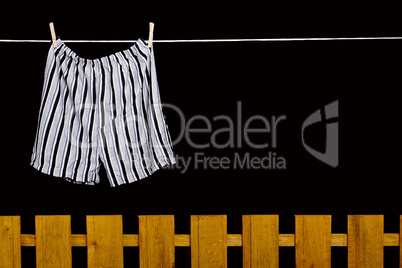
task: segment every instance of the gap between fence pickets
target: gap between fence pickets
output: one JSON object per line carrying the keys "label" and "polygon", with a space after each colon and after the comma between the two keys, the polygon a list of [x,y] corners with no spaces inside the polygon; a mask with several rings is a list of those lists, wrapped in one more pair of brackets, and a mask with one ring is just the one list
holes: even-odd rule
{"label": "gap between fence pickets", "polygon": [[[291,247],[295,246],[295,234],[279,234],[279,247]],[[331,246],[340,247],[347,246],[347,234],[331,234]],[[139,242],[138,235],[134,234],[127,234],[123,236],[123,247],[139,247]],[[399,246],[399,233],[384,233],[384,246]],[[71,236],[71,243],[73,247],[87,247],[87,236],[84,234],[81,235],[73,234]],[[190,247],[190,235],[186,234],[175,234],[175,247]],[[227,234],[227,245],[236,247],[237,246],[242,246],[242,234]],[[21,234],[21,246],[34,247],[35,245],[35,235],[29,234]]]}

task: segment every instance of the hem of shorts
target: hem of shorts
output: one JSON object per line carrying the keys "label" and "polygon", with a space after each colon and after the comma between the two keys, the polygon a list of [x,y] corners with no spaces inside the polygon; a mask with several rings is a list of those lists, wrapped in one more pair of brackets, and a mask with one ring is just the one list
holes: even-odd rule
{"label": "hem of shorts", "polygon": [[147,175],[138,177],[136,180],[125,182],[119,183],[121,184],[111,185],[111,187],[118,187],[124,185],[131,184],[147,178],[149,177],[159,170],[164,168],[164,167],[176,164],[176,160],[173,158],[174,159],[169,159],[169,161],[168,161],[165,159],[159,159],[160,163],[160,166],[156,166],[153,170],[148,172],[149,174]]}
{"label": "hem of shorts", "polygon": [[[156,166],[153,170],[149,172],[149,175],[142,176],[134,180],[126,182],[123,182],[119,184],[113,185],[109,185],[112,187],[116,187],[124,185],[131,184],[149,177],[159,170],[162,169],[167,166],[176,164],[176,160],[174,158],[173,159],[169,159],[170,161],[165,160],[167,159],[158,160],[161,162],[160,166]],[[95,181],[85,182],[73,180],[72,178],[68,177],[64,177],[55,175],[48,172],[47,171],[39,170],[38,165],[37,163],[31,163],[30,165],[38,171],[40,172],[54,177],[63,179],[68,182],[75,184],[88,185],[93,186],[99,184],[99,181]]]}
{"label": "hem of shorts", "polygon": [[68,182],[75,184],[88,185],[93,186],[99,183],[100,182],[92,181],[86,182],[73,180],[71,177],[68,177],[58,176],[49,172],[42,170],[40,170],[37,163],[31,163],[30,165],[38,171],[44,174],[58,178],[63,179]]}

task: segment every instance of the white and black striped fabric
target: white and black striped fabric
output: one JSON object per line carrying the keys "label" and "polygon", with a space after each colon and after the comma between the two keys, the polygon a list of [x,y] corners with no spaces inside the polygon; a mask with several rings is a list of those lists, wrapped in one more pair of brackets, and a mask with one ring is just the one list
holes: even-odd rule
{"label": "white and black striped fabric", "polygon": [[141,38],[130,48],[102,58],[92,60],[79,57],[58,38],[56,49],[52,44],[48,55],[36,137],[31,161],[31,165],[41,172],[58,177],[62,177],[72,182],[93,185],[100,181],[98,173],[101,163],[105,166],[111,187],[133,182],[146,177],[162,167],[175,163],[170,136],[162,110],[157,79],[153,49],[148,47]]}

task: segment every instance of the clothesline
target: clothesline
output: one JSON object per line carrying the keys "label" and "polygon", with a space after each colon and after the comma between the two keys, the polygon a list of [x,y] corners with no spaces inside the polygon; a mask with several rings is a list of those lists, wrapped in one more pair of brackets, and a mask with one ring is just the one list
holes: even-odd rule
{"label": "clothesline", "polygon": [[[154,43],[208,43],[231,42],[282,42],[305,41],[347,41],[370,40],[402,40],[402,37],[309,37],[307,38],[259,38],[237,39],[189,39],[167,40],[153,40]],[[69,43],[132,43],[137,41],[135,40],[63,40],[64,42]],[[33,40],[29,39],[25,40],[13,39],[0,39],[0,43],[48,43],[52,40]]]}

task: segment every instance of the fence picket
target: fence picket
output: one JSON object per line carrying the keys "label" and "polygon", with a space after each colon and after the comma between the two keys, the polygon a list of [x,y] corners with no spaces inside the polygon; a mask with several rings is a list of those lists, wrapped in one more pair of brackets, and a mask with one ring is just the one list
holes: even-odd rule
{"label": "fence picket", "polygon": [[227,267],[227,215],[191,215],[191,250],[192,268],[212,268],[219,267],[223,268]]}
{"label": "fence picket", "polygon": [[243,215],[243,268],[257,268],[259,267],[264,268],[279,267],[279,215]]}
{"label": "fence picket", "polygon": [[9,268],[21,268],[21,237],[20,216],[1,216],[0,219],[0,267]]}
{"label": "fence picket", "polygon": [[174,219],[174,215],[164,215],[156,216],[149,215],[145,216],[139,216],[139,241],[140,263],[140,268],[157,268],[162,267],[171,268],[175,268],[175,242]]}
{"label": "fence picket", "polygon": [[331,216],[327,215],[296,215],[295,232],[296,267],[331,267]]}
{"label": "fence picket", "polygon": [[123,266],[123,234],[122,215],[103,215],[97,216],[87,215],[87,244],[88,268],[109,267],[118,268]]}
{"label": "fence picket", "polygon": [[57,267],[64,268],[71,268],[72,266],[71,232],[71,218],[69,215],[49,216],[40,216],[35,216],[36,246],[36,257],[37,267],[44,268],[48,267],[49,268]]}
{"label": "fence picket", "polygon": [[383,256],[384,232],[384,220],[383,215],[348,215],[348,267],[352,268],[355,267],[374,267],[378,268],[383,267],[383,262],[384,254]]}

